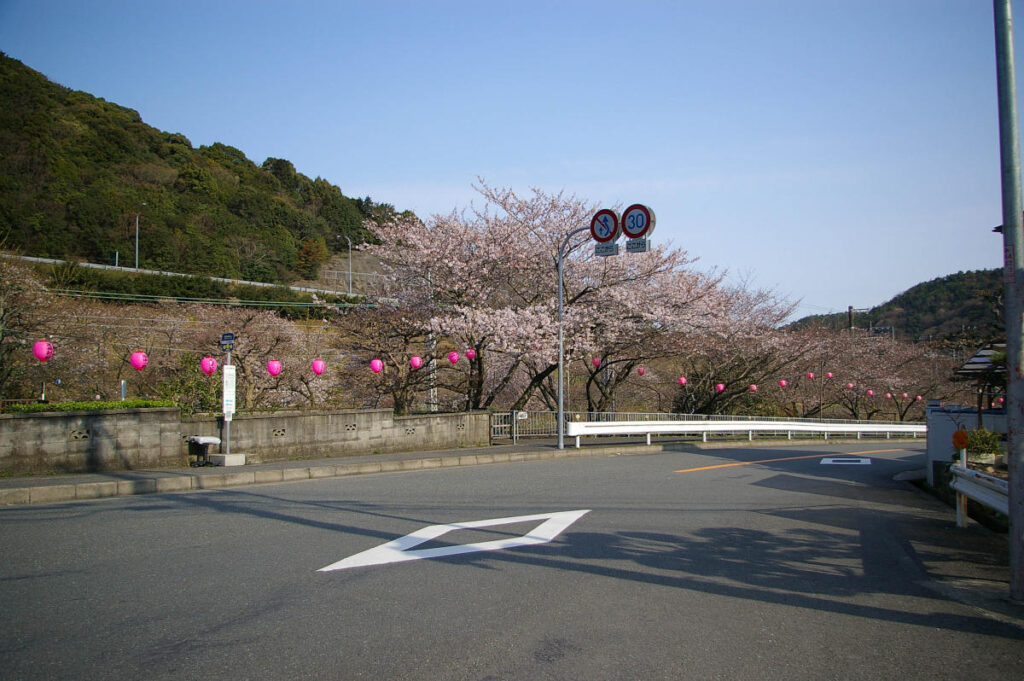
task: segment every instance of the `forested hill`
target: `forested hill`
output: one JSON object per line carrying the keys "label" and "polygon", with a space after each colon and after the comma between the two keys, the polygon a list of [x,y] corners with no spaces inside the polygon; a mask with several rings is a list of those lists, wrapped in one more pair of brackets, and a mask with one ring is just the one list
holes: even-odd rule
{"label": "forested hill", "polygon": [[[854,315],[854,325],[858,328],[873,328],[884,333],[894,333],[896,337],[912,340],[940,340],[966,337],[986,342],[1005,335],[1002,319],[1003,291],[1002,268],[958,273],[919,284],[885,303],[867,311],[857,311]],[[792,326],[823,325],[832,328],[846,328],[848,324],[848,312],[838,314],[809,316],[794,322]]]}
{"label": "forested hill", "polygon": [[379,219],[395,212],[392,206],[344,196],[339,188],[323,179],[309,179],[285,159],[268,158],[258,166],[237,149],[220,143],[196,149],[184,135],[164,132],[145,124],[136,111],[54,84],[39,73],[0,52],[0,230],[0,248],[34,256],[77,259],[112,264],[117,251],[121,266],[134,266],[136,215],[140,223],[140,267],[270,282],[315,278],[318,267],[333,253],[347,247],[344,236],[359,244],[368,238],[362,227],[364,219]]}

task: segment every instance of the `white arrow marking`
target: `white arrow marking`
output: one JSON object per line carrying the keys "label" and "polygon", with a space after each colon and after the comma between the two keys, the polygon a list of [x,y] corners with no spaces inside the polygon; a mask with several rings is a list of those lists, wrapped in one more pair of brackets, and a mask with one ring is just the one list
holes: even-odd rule
{"label": "white arrow marking", "polygon": [[[560,512],[429,526],[392,541],[341,560],[318,570],[322,572],[422,559],[436,558],[482,551],[492,551],[549,542],[590,510]],[[409,550],[454,530],[481,528],[534,521],[545,521],[523,536],[478,543],[419,550]]]}

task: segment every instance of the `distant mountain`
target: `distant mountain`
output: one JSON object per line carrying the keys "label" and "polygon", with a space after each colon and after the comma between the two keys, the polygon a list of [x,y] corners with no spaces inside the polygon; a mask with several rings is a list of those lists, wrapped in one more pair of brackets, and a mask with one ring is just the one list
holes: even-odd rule
{"label": "distant mountain", "polygon": [[393,206],[344,196],[338,187],[321,178],[310,180],[285,159],[269,158],[258,166],[237,149],[220,143],[196,148],[181,134],[163,132],[145,124],[135,111],[53,83],[39,73],[0,53],[0,224],[0,247],[27,255],[81,260],[133,267],[135,262],[136,220],[139,226],[139,267],[276,283],[316,277],[318,267],[334,254],[347,248],[346,236],[358,244],[370,238],[363,228],[364,219],[382,219],[394,213]]}
{"label": "distant mountain", "polygon": [[[983,342],[1006,335],[1002,319],[1003,293],[1002,268],[958,273],[919,284],[881,305],[866,311],[854,311],[853,323],[856,328],[871,328],[877,333],[890,333],[899,338],[914,340],[945,340],[965,337]],[[808,316],[792,323],[791,328],[819,325],[831,328],[847,328],[850,322],[849,312],[837,314]]]}

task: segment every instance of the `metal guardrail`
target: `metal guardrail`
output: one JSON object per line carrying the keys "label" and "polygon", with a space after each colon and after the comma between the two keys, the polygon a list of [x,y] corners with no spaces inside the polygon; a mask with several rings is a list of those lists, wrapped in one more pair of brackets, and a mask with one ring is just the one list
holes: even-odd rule
{"label": "metal guardrail", "polygon": [[[799,419],[795,418],[629,412],[566,412],[567,435],[577,429],[599,435],[593,428],[614,426],[609,430],[599,434],[615,434],[616,424],[628,424],[627,430],[616,434],[678,433],[685,434],[703,434],[705,441],[708,433],[744,433],[752,440],[754,433],[764,432],[787,433],[787,437],[837,434],[884,433],[908,434],[914,437],[926,433],[926,425],[922,423],[832,419]],[[551,437],[557,435],[557,411],[520,412],[497,412],[491,414],[492,440],[517,440],[522,437]]]}
{"label": "metal guardrail", "polygon": [[1008,515],[1008,482],[1002,479],[969,469],[964,465],[952,465],[950,469],[953,476],[950,486],[957,492],[957,525],[963,528],[967,525],[965,496],[995,511]]}
{"label": "metal guardrail", "polygon": [[[339,294],[338,290],[270,283],[210,276],[199,273],[183,273],[130,267],[116,266],[84,262],[73,262],[78,266],[86,268],[129,273],[165,276],[172,277],[204,277],[217,282],[238,285],[266,288],[284,287],[290,290],[310,293]],[[26,256],[17,256],[9,254],[0,254],[1,257],[45,264],[58,265],[69,264],[70,261],[56,259]]]}
{"label": "metal guardrail", "polygon": [[864,434],[875,435],[885,434],[886,439],[895,434],[915,436],[928,432],[925,424],[893,423],[853,423],[801,420],[771,420],[738,418],[733,420],[639,421],[590,422],[567,422],[566,434],[576,439],[576,448],[580,447],[581,437],[587,435],[646,435],[647,444],[651,443],[651,434],[699,434],[705,442],[709,434],[722,433],[745,433],[749,440],[753,440],[755,433],[786,433],[787,439],[792,439],[794,433],[822,434],[826,440],[832,434],[855,434],[858,439]]}

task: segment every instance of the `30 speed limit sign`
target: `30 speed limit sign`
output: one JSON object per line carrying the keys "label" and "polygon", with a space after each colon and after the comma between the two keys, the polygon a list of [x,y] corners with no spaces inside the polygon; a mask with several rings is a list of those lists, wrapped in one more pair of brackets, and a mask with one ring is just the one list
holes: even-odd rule
{"label": "30 speed limit sign", "polygon": [[633,204],[624,211],[622,217],[622,231],[628,239],[638,239],[650,236],[654,230],[655,224],[655,216],[653,210],[642,204]]}

